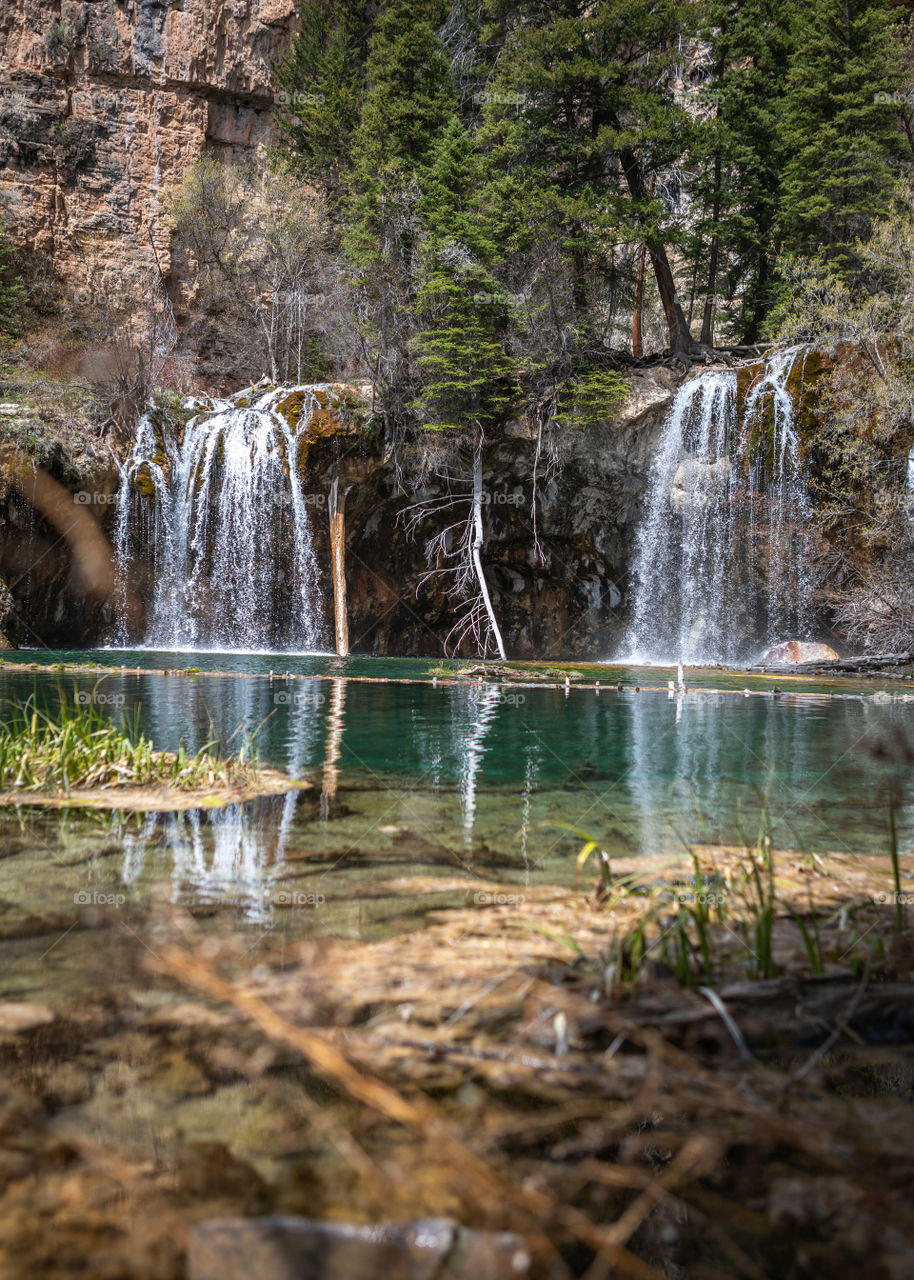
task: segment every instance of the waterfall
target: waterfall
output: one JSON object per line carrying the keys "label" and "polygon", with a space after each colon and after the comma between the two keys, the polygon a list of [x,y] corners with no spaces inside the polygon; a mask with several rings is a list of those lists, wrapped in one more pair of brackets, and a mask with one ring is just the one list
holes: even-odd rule
{"label": "waterfall", "polygon": [[809,506],[791,396],[786,384],[801,350],[794,348],[774,354],[749,390],[740,413],[735,372],[709,371],[682,384],[667,417],[648,481],[646,507],[636,540],[634,608],[625,652],[636,661],[735,664],[753,659],[761,646],[808,634],[810,616],[808,570]]}
{"label": "waterfall", "polygon": [[[300,473],[301,452],[321,386],[276,389],[257,395],[249,389],[230,400],[194,400],[185,406],[201,410],[180,430],[163,429],[159,415],[147,412],[138,424],[131,452],[121,469],[115,549],[121,594],[140,560],[148,560],[153,574],[144,643],[152,648],[287,649],[308,651],[321,648],[325,638],[310,510],[313,501],[303,491]],[[118,643],[130,643],[121,620]],[[280,412],[283,404],[294,405],[296,416]]]}

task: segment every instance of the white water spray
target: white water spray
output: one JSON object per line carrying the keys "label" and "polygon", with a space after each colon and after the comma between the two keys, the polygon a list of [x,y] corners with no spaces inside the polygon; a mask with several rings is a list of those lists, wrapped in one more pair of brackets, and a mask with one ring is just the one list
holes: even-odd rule
{"label": "white water spray", "polygon": [[809,507],[791,397],[786,383],[800,353],[797,348],[775,354],[748,393],[742,415],[738,411],[736,374],[727,370],[703,373],[680,387],[665,424],[649,478],[646,510],[637,537],[633,620],[624,650],[637,661],[734,664],[751,659],[761,646],[809,633],[810,593],[807,568]]}
{"label": "white water spray", "polygon": [[[323,647],[325,635],[308,497],[303,490],[299,466],[302,441],[318,402],[319,386],[274,389],[241,406],[236,402],[252,393],[240,393],[231,401],[194,402],[202,411],[188,421],[182,435],[162,428],[151,412],[140,420],[130,455],[121,470],[116,550],[119,580],[124,590],[139,557],[150,560],[153,578],[144,644],[163,649],[192,647],[314,650]],[[278,405],[294,396],[302,405],[294,427],[281,412]],[[128,644],[131,638],[121,634],[118,642]]]}

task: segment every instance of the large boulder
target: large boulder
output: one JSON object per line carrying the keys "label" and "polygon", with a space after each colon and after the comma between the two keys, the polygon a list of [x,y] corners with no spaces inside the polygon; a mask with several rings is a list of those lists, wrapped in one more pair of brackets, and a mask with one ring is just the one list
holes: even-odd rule
{"label": "large boulder", "polygon": [[840,655],[827,644],[790,640],[774,646],[763,655],[760,665],[769,665],[780,664],[791,665],[812,662],[820,662],[838,659]]}

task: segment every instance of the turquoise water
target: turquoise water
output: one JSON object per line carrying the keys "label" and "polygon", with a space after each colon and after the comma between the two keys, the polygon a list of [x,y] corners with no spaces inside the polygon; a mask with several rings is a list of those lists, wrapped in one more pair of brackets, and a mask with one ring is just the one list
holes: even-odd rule
{"label": "turquoise water", "polygon": [[[580,838],[558,824],[568,824],[592,836],[611,855],[668,855],[691,843],[736,844],[755,837],[764,810],[777,846],[801,851],[886,852],[890,785],[900,796],[899,822],[905,849],[914,848],[914,790],[909,768],[895,763],[900,743],[914,737],[914,701],[877,694],[741,696],[739,676],[730,692],[693,688],[680,698],[661,690],[609,689],[431,682],[428,660],[305,657],[281,660],[298,678],[156,674],[102,670],[94,674],[0,670],[0,701],[55,703],[60,693],[90,701],[116,719],[136,716],[159,748],[173,750],[182,742],[192,750],[215,738],[231,753],[253,734],[261,759],[313,784],[312,792],[214,813],[127,820],[117,833],[119,855],[110,855],[110,879],[139,884],[164,874],[176,896],[231,901],[254,911],[265,882],[279,885],[289,864],[357,896],[359,884],[392,874],[443,873],[509,882],[570,882]],[[61,661],[97,660],[170,669],[176,654],[42,654]],[[269,671],[270,656],[194,654],[193,663],[203,669]]]}
{"label": "turquoise water", "polygon": [[[161,673],[103,669],[82,673],[29,670],[30,655],[18,655],[18,666],[0,668],[0,713],[31,698],[50,708],[60,697],[91,702],[112,718],[135,717],[160,748],[197,747],[215,738],[231,753],[253,735],[262,760],[312,784],[309,789],[220,809],[149,815],[45,810],[18,804],[0,808],[0,951],[3,999],[79,1008],[88,992],[119,991],[127,981],[143,1000],[159,941],[206,936],[251,964],[278,964],[303,941],[329,939],[338,945],[413,932],[446,906],[513,913],[525,928],[524,900],[574,882],[576,856],[586,832],[613,858],[645,854],[658,864],[688,844],[753,842],[765,811],[776,846],[799,852],[886,853],[890,796],[894,787],[902,851],[914,853],[914,795],[910,767],[899,762],[914,734],[914,701],[867,693],[742,696],[741,677],[729,677],[730,691],[694,688],[680,698],[657,691],[592,687],[526,687],[431,680],[427,661],[298,659],[311,673],[287,679],[258,675],[167,674],[175,655],[157,655]],[[212,657],[213,667],[238,662],[269,672],[269,658],[236,655]]]}

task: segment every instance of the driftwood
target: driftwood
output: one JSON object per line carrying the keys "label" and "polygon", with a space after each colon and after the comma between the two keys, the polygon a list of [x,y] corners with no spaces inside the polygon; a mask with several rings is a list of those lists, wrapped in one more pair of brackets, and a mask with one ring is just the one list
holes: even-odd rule
{"label": "driftwood", "polygon": [[[914,1036],[914,984],[907,982],[871,982],[861,990],[861,983],[845,975],[815,979],[789,978],[729,984],[716,992],[750,1048],[757,1051],[790,1051],[816,1046],[836,1028],[859,1046],[910,1044]],[[716,1007],[695,993],[671,988],[659,998],[632,1001],[624,1007],[624,1014],[633,1026],[658,1028],[671,1043],[682,1043],[684,1035],[704,1032],[721,1019]],[[595,1014],[580,1029],[582,1034],[600,1029],[606,1023]]]}
{"label": "driftwood", "polygon": [[894,654],[869,655],[793,664],[780,664],[760,665],[748,669],[768,673],[808,675],[815,674],[849,674],[874,672],[878,674],[882,668],[903,666],[914,663],[914,651]]}

